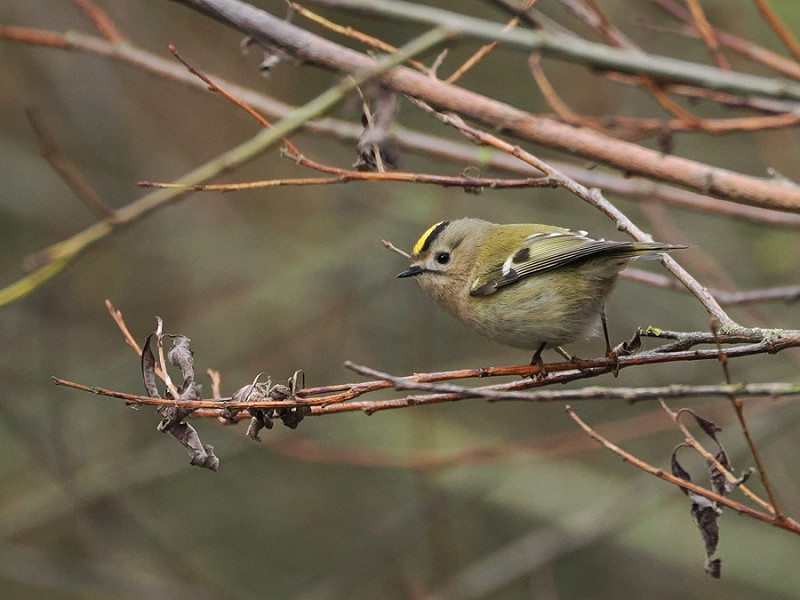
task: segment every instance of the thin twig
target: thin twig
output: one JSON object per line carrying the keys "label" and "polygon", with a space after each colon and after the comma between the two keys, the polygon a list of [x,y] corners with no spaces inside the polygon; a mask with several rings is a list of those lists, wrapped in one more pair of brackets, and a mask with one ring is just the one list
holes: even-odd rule
{"label": "thin twig", "polygon": [[[360,31],[350,26],[343,26],[328,19],[306,8],[295,2],[289,0],[285,0],[288,6],[298,14],[316,23],[329,30],[358,41],[369,47],[386,53],[391,54],[397,51],[397,47],[387,43],[380,39]],[[431,71],[422,63],[414,59],[410,59],[406,62],[417,70],[423,73],[428,73]]]}
{"label": "thin twig", "polygon": [[[498,42],[492,41],[483,45],[456,69],[446,80],[447,83],[455,83],[487,56],[497,47]],[[516,15],[506,23],[502,31],[509,31],[518,26],[521,21],[521,17]],[[519,13],[524,14],[534,6],[538,0],[525,0],[519,10]]]}
{"label": "thin twig", "polygon": [[336,177],[326,178],[298,178],[262,180],[236,183],[187,185],[172,183],[142,181],[137,184],[143,187],[150,187],[162,189],[179,189],[198,192],[229,192],[276,187],[293,186],[328,185],[352,182],[365,182],[386,181],[437,185],[445,187],[460,187],[473,192],[483,189],[505,189],[547,187],[553,187],[552,182],[544,178],[504,179],[476,177],[450,176],[408,172],[363,172],[331,167],[323,167],[328,171],[341,172]]}
{"label": "thin twig", "polygon": [[[709,288],[709,293],[723,305],[732,306],[771,301],[796,302],[800,300],[800,285],[796,285],[740,291],[733,291]],[[656,273],[635,268],[629,266],[619,275],[624,278],[655,287],[685,293],[689,291],[673,278]]]}
{"label": "thin twig", "polygon": [[755,0],[757,8],[769,25],[775,32],[783,44],[784,44],[796,61],[800,62],[800,43],[792,32],[774,12],[769,4],[768,0]]}
{"label": "thin twig", "polygon": [[399,248],[393,245],[392,243],[382,239],[381,242],[383,246],[391,251],[396,253],[410,261],[412,259],[411,255]]}
{"label": "thin twig", "polygon": [[[491,98],[454,86],[401,66],[381,76],[381,84],[389,89],[428,101],[442,111],[453,111],[491,127],[503,127],[519,137],[615,166],[631,173],[667,180],[712,194],[721,194],[736,200],[800,213],[800,188],[772,186],[768,195],[758,179],[719,169],[702,168],[705,174],[697,173],[698,166],[689,160],[672,156],[568,125],[537,117]],[[177,0],[213,16],[266,43],[274,43],[293,56],[321,67],[355,74],[374,62],[370,57],[338,45],[237,0]],[[693,81],[686,74],[701,67],[640,53],[624,51],[625,60],[636,63],[636,70],[669,81],[681,80],[706,86],[722,85],[722,89],[732,89],[710,73],[721,75],[723,71],[703,66],[703,81]],[[518,29],[505,33],[494,24],[414,4],[414,19],[437,22],[451,36],[454,32],[486,38],[489,33],[498,39],[509,40]],[[578,48],[589,43],[573,36],[551,36],[552,32],[524,31],[519,41],[535,38],[537,43],[523,44],[530,49],[558,46],[565,53],[574,55]],[[764,96],[777,85],[775,81],[743,74],[724,72],[726,82],[738,81],[737,91],[749,91]],[[376,0],[359,4],[359,8],[405,19],[409,18],[407,2]],[[616,69],[629,73],[616,49],[591,44],[594,54],[590,64],[612,68],[611,64],[601,65],[598,56],[619,58]],[[800,98],[800,84],[780,81],[780,98]],[[682,67],[681,73],[660,74],[648,64],[652,59],[660,66]],[[353,5],[353,0],[337,0],[338,5]]]}
{"label": "thin twig", "polygon": [[114,219],[114,211],[97,194],[81,175],[79,170],[73,162],[63,154],[45,125],[38,111],[31,109],[26,109],[26,116],[40,144],[42,156],[57,174],[92,213],[99,219]]}
{"label": "thin twig", "polygon": [[[383,379],[297,390],[298,401],[260,401],[232,402],[230,397],[215,395],[211,398],[179,401],[178,406],[186,409],[243,410],[254,408],[311,407],[311,416],[345,412],[362,412],[370,414],[384,410],[459,401],[469,399],[481,399],[493,402],[527,402],[540,403],[611,400],[620,400],[625,402],[656,401],[665,398],[726,397],[735,392],[743,398],[761,399],[766,398],[772,400],[800,395],[800,386],[786,382],[759,384],[722,385],[673,385],[653,388],[645,387],[624,388],[598,386],[572,390],[543,390],[527,392],[520,388],[543,384],[520,381],[489,386],[471,387],[434,383],[438,380],[453,379],[453,372],[417,374],[400,378],[383,373]],[[123,399],[130,405],[175,406],[174,400],[132,394],[95,386],[88,386],[53,376],[54,384],[104,396]],[[354,398],[388,388],[425,391],[431,394],[383,400],[348,401]],[[380,375],[380,371],[354,365],[359,371],[373,376]],[[319,395],[321,389],[329,387],[347,391]],[[498,370],[515,370],[521,367],[497,367]],[[469,376],[458,372],[461,378]]]}
{"label": "thin twig", "polygon": [[[704,396],[728,396],[733,393],[742,397],[775,399],[800,395],[800,385],[791,383],[724,385],[677,385],[649,388],[616,388],[594,387],[571,390],[538,389],[534,391],[527,390],[610,372],[616,366],[621,369],[629,366],[691,360],[719,360],[719,351],[715,349],[679,351],[668,354],[653,352],[618,358],[617,363],[607,358],[547,364],[548,378],[534,380],[529,377],[537,368],[529,365],[478,368],[395,377],[364,366],[347,363],[354,371],[379,379],[369,381],[301,389],[297,393],[299,400],[295,403],[267,401],[259,402],[232,402],[229,397],[180,401],[179,407],[191,409],[220,409],[276,408],[308,405],[314,415],[359,411],[371,414],[379,411],[479,398],[494,401],[556,402],[618,399],[626,402]],[[55,383],[100,395],[125,399],[126,403],[160,406],[172,406],[176,403],[170,399],[153,398],[96,387],[87,386],[59,378],[53,378]],[[438,383],[455,379],[496,377],[511,375],[525,378],[487,386],[469,387]],[[424,391],[430,394],[382,400],[354,400],[363,395],[392,387],[402,390]],[[731,358],[777,350],[767,342],[726,349],[725,354]],[[800,347],[800,331],[797,337],[789,347]]]}
{"label": "thin twig", "polygon": [[568,415],[593,439],[628,463],[663,480],[699,495],[719,504],[727,506],[741,514],[792,532],[800,535],[800,523],[788,518],[779,519],[770,514],[759,511],[666,472],[640,459],[617,446],[594,430],[576,414],[569,405],[566,409]]}
{"label": "thin twig", "polygon": [[577,123],[581,122],[580,117],[570,109],[568,105],[559,97],[546,75],[541,65],[541,55],[538,53],[533,53],[528,57],[528,62],[531,73],[545,100],[550,107],[564,122],[571,123]]}
{"label": "thin twig", "polygon": [[110,300],[106,299],[105,301],[105,305],[111,317],[115,322],[122,333],[127,345],[133,349],[136,354],[140,356],[142,352],[142,349],[130,332],[124,320],[122,312],[114,307]]}
{"label": "thin twig", "polygon": [[711,52],[718,67],[725,70],[730,70],[731,66],[729,62],[720,51],[716,33],[706,17],[703,8],[698,0],[686,0],[688,7],[693,19],[693,24],[705,44]]}
{"label": "thin twig", "polygon": [[739,490],[751,500],[772,514],[778,516],[774,506],[759,497],[743,484],[738,482],[736,476],[729,471],[712,453],[705,449],[696,438],[680,420],[681,412],[672,411],[667,405],[663,398],[659,400],[663,409],[678,427],[684,435],[685,442],[699,453],[708,463],[712,464],[730,483],[734,483]]}
{"label": "thin twig", "polygon": [[[759,477],[770,501],[771,509],[777,519],[784,519],[785,517],[777,501],[777,498],[769,481],[766,469],[752,435],[744,413],[744,404],[740,396],[733,391],[728,397],[731,403],[754,460]],[[731,382],[727,353],[723,351],[721,344],[717,343],[717,347],[719,351],[719,361],[727,384]],[[716,335],[717,331],[717,324],[712,320],[712,334]]]}
{"label": "thin twig", "polygon": [[[783,213],[759,207],[720,201],[710,197],[654,183],[572,165],[563,162],[553,161],[553,166],[590,186],[596,186],[618,194],[638,196],[643,195],[695,209],[788,227],[800,227],[800,215]],[[160,76],[195,87],[200,87],[197,79],[162,58],[130,44],[115,45],[95,36],[88,36],[79,32],[64,33],[12,26],[0,26],[0,38],[24,43],[56,48],[78,50],[131,64]],[[505,170],[518,171],[522,165],[513,163],[501,155],[487,157],[464,145],[419,132],[399,130],[394,133],[399,146],[452,160],[464,160],[489,164]],[[277,118],[286,118],[294,108],[262,94],[225,81],[224,86],[253,105]],[[362,127],[328,118],[320,121],[309,121],[302,126],[315,132],[353,139],[360,135]],[[11,297],[23,295],[35,287],[32,281],[24,281],[14,288]],[[712,170],[704,174],[696,171],[694,179],[719,180]],[[695,98],[700,91],[706,96],[716,98],[723,95],[719,92],[692,88]],[[681,93],[690,93],[684,86],[671,85],[668,89]],[[729,104],[736,102],[741,106],[742,98],[729,96],[723,101]],[[679,172],[686,171],[686,167],[677,165],[664,170]],[[781,190],[776,189],[764,191],[764,197],[773,197]],[[42,272],[40,278],[46,280],[53,274]],[[728,189],[738,189],[741,185],[732,182]],[[51,271],[60,272],[60,265],[52,265]],[[731,127],[739,127],[735,120],[731,120]],[[751,106],[756,100],[749,99],[746,105]],[[626,172],[630,172],[629,165],[621,167]],[[652,128],[658,131],[659,124],[653,123]],[[757,100],[760,105],[766,102],[763,98]],[[677,122],[667,126],[676,128]]]}
{"label": "thin twig", "polygon": [[[716,29],[715,34],[719,43],[740,55],[794,79],[800,79],[800,64],[774,52],[750,40]],[[692,17],[689,11],[674,0],[649,0],[676,18],[691,26],[684,34],[690,36],[700,36],[692,25]]]}
{"label": "thin twig", "polygon": [[[286,148],[285,153],[301,165],[320,172],[337,175],[335,178],[310,178],[278,179],[229,184],[208,184],[191,186],[191,191],[219,191],[226,192],[284,186],[326,185],[359,181],[394,181],[419,183],[458,187],[473,191],[483,188],[499,189],[510,188],[545,187],[552,186],[546,178],[507,179],[468,177],[459,177],[403,172],[387,172],[381,167],[377,172],[351,170],[324,164],[308,158],[287,137],[281,140]],[[190,72],[204,83],[209,90],[220,95],[242,109],[259,122],[263,127],[270,128],[271,124],[245,101],[213,81],[211,77],[202,73],[181,56],[174,47],[170,45],[169,50]],[[180,184],[151,182],[143,181],[140,186],[170,189],[183,187]],[[377,165],[383,166],[378,151],[376,155]],[[355,87],[364,102],[364,98],[359,87]],[[370,118],[368,108],[365,104],[365,114]]]}
{"label": "thin twig", "polygon": [[[116,226],[133,222],[161,207],[182,198],[188,191],[187,187],[204,183],[245,163],[260,155],[293,131],[302,127],[310,120],[320,116],[342,101],[349,92],[361,83],[395,67],[398,63],[440,42],[447,34],[440,29],[425,33],[408,43],[395,54],[370,62],[370,67],[330,88],[306,104],[296,109],[272,128],[263,130],[246,142],[218,156],[175,181],[182,187],[166,190],[156,190],[116,211],[113,225],[109,220],[102,221],[40,253],[37,257],[39,264],[33,273],[0,290],[0,306],[19,300],[59,273],[85,250],[114,231]],[[69,47],[69,39],[62,35],[56,38],[37,38],[43,43],[50,41],[59,47]],[[15,28],[0,27],[0,39],[9,34],[9,30]],[[26,31],[24,39],[28,39],[30,31]]]}
{"label": "thin twig", "polygon": [[90,0],[73,0],[74,4],[80,8],[92,22],[99,32],[112,44],[117,44],[125,41],[125,37],[116,25],[110,18],[106,12]]}

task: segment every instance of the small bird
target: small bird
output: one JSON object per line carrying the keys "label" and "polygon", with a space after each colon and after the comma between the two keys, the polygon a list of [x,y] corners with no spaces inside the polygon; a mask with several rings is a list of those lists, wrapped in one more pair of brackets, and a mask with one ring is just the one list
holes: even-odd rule
{"label": "small bird", "polygon": [[560,346],[593,336],[602,322],[606,336],[607,354],[611,354],[605,322],[604,309],[606,299],[612,291],[620,271],[634,258],[656,258],[662,253],[685,247],[658,243],[608,241],[589,237],[586,232],[539,224],[496,224],[473,217],[435,223],[417,241],[410,256],[411,266],[398,274],[399,278],[411,277],[448,312],[480,334],[509,346],[535,351],[531,364],[542,364],[540,354],[548,345],[572,359]]}

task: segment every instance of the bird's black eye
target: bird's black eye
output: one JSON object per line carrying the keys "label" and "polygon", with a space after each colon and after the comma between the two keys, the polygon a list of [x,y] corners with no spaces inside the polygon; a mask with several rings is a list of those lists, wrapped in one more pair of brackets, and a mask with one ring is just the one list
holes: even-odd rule
{"label": "bird's black eye", "polygon": [[439,264],[444,265],[450,262],[450,253],[446,252],[440,252],[436,254],[435,259]]}

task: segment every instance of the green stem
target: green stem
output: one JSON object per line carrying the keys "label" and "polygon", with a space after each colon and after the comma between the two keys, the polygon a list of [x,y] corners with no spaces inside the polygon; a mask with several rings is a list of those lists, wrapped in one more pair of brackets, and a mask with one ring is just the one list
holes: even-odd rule
{"label": "green stem", "polygon": [[713,90],[750,95],[800,100],[800,84],[783,78],[771,78],[722,70],[718,68],[630,49],[618,48],[585,40],[572,34],[545,29],[533,30],[522,28],[506,30],[503,24],[464,15],[441,9],[400,0],[311,0],[318,4],[379,16],[388,20],[413,22],[429,26],[444,26],[454,34],[489,42],[493,41],[528,52],[537,51],[545,55],[594,68],[631,74],[651,76],[663,82],[690,84]]}
{"label": "green stem", "polygon": [[220,175],[240,166],[262,154],[275,144],[310,120],[320,116],[329,111],[344,99],[347,94],[366,81],[390,70],[408,59],[425,51],[446,39],[448,32],[445,28],[437,27],[419,36],[393,53],[375,61],[374,66],[348,76],[306,104],[296,109],[269,129],[265,129],[244,143],[184,175],[174,182],[187,187],[163,189],[152,192],[116,211],[112,219],[99,222],[36,255],[35,262],[39,265],[27,276],[0,290],[0,307],[21,299],[58,274],[79,255],[95,243],[103,239],[117,228],[135,222],[151,212],[190,193],[193,186],[203,184]]}

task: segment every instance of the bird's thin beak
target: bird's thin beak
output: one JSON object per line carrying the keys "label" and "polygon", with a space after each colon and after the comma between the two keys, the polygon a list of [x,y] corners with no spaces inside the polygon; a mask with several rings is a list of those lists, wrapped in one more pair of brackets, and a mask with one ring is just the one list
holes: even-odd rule
{"label": "bird's thin beak", "polygon": [[414,265],[407,269],[408,270],[403,271],[397,275],[397,278],[402,278],[415,276],[420,274],[424,272],[423,268],[417,265]]}

